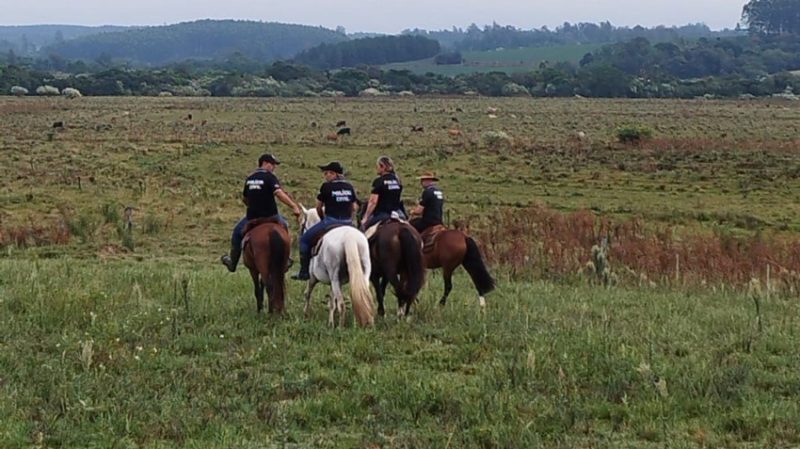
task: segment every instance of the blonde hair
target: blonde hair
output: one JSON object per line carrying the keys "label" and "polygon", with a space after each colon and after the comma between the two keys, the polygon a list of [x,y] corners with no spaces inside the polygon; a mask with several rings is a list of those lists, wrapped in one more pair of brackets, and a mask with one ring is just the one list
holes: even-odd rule
{"label": "blonde hair", "polygon": [[389,171],[393,173],[395,172],[395,166],[393,160],[388,156],[383,155],[385,156],[380,156],[377,161],[377,164],[382,165]]}

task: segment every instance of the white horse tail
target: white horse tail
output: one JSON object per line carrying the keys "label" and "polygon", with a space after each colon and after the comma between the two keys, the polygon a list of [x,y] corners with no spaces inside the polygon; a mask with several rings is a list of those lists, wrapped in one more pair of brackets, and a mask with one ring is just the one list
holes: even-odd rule
{"label": "white horse tail", "polygon": [[347,238],[345,244],[345,252],[348,271],[353,310],[357,323],[362,327],[370,326],[374,324],[374,314],[372,304],[372,297],[367,278],[362,267],[362,259],[359,248],[359,239]]}

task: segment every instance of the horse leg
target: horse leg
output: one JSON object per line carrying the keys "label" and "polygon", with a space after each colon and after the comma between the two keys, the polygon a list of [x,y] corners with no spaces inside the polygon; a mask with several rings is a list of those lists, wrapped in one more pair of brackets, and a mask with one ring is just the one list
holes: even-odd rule
{"label": "horse leg", "polygon": [[266,291],[268,303],[268,314],[272,314],[276,311],[275,306],[273,302],[273,285],[269,282],[262,283],[263,287]]}
{"label": "horse leg", "polygon": [[264,297],[263,296],[263,287],[259,278],[259,275],[257,271],[251,271],[251,277],[253,282],[254,290],[254,294],[256,299],[257,305],[257,311],[260,315],[263,310]]}
{"label": "horse leg", "polygon": [[341,290],[341,285],[338,277],[332,277],[331,282],[331,297],[329,301],[329,318],[328,322],[330,327],[335,327],[335,314],[338,308],[340,315],[340,327],[344,324],[343,294]]}
{"label": "horse leg", "polygon": [[385,314],[384,302],[386,291],[389,282],[387,277],[382,277],[379,282],[377,286],[376,291],[379,306],[378,311],[379,315],[383,317]]}
{"label": "horse leg", "polygon": [[453,268],[449,267],[443,267],[444,291],[443,295],[439,302],[440,306],[445,306],[447,302],[448,297],[452,290],[452,280]]}
{"label": "horse leg", "polygon": [[341,285],[339,285],[338,292],[335,296],[336,303],[339,314],[339,328],[344,327],[346,324],[347,312],[347,308],[345,300],[344,295],[341,289]]}
{"label": "horse leg", "polygon": [[385,311],[383,305],[383,298],[380,292],[380,285],[381,279],[379,274],[377,270],[373,270],[370,276],[370,282],[373,286],[375,290],[376,294],[376,298],[378,303],[378,316],[385,316]]}
{"label": "horse leg", "polygon": [[311,298],[313,290],[317,283],[317,279],[312,275],[309,280],[306,287],[305,294],[305,299],[304,314],[306,319],[310,318],[311,308]]}

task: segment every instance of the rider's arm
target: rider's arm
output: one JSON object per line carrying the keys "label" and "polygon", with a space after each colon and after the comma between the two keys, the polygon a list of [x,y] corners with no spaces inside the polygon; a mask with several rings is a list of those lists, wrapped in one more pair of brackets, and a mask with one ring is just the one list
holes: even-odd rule
{"label": "rider's arm", "polygon": [[362,222],[368,221],[375,209],[377,205],[379,199],[379,195],[374,193],[370,195],[366,211],[362,220]]}
{"label": "rider's arm", "polygon": [[302,215],[302,213],[299,207],[286,192],[282,189],[275,190],[275,195],[281,202],[290,207],[291,207],[295,216],[298,217]]}
{"label": "rider's arm", "polygon": [[325,216],[324,209],[324,204],[322,201],[318,200],[317,199],[316,210],[321,221]]}
{"label": "rider's arm", "polygon": [[420,200],[417,206],[414,207],[411,212],[412,215],[416,215],[421,216],[424,212],[424,211],[428,198],[427,199],[428,190],[425,190],[421,196]]}

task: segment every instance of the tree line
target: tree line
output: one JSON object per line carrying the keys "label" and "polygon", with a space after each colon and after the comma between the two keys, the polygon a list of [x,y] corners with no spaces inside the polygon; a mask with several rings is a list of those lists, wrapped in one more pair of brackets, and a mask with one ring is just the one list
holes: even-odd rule
{"label": "tree line", "polygon": [[[61,70],[50,70],[53,61],[34,61],[17,58],[16,64],[9,64],[7,58],[0,57],[0,93],[8,94],[12,86],[21,86],[32,92],[40,85],[77,88],[85,95],[190,95],[267,97],[328,96],[350,96],[382,94],[520,96],[551,97],[584,96],[588,97],[689,98],[700,96],[732,97],[744,95],[760,96],[800,92],[800,77],[792,72],[800,67],[800,38],[785,36],[723,39],[703,39],[686,43],[653,43],[641,38],[628,42],[606,46],[585,56],[579,65],[561,62],[541,64],[537,70],[511,74],[499,72],[466,74],[453,77],[431,74],[416,74],[406,70],[383,70],[375,66],[364,65],[338,70],[322,70],[291,62],[281,61],[264,65],[239,54],[218,62],[185,62],[158,69],[115,67],[60,61]],[[65,69],[80,69],[72,75],[64,76]]]}

